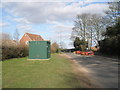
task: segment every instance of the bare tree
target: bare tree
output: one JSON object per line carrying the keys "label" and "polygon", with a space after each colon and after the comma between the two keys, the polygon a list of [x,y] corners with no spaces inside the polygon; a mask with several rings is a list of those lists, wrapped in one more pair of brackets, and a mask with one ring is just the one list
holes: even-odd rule
{"label": "bare tree", "polygon": [[102,38],[102,33],[104,30],[103,25],[104,25],[102,16],[101,16],[97,14],[83,13],[85,14],[82,14],[78,15],[76,21],[75,20],[75,25],[71,34],[71,37],[75,38],[75,36],[79,37],[81,40],[88,41],[88,44],[89,48],[92,46],[93,42],[96,42],[96,45],[100,46],[98,45],[98,41],[102,39],[101,36]]}
{"label": "bare tree", "polygon": [[20,35],[18,31],[18,29],[16,29],[13,36],[14,40],[16,40],[17,43],[19,41],[19,37]]}
{"label": "bare tree", "polygon": [[66,47],[66,46],[65,42],[61,41],[60,43],[60,47],[61,49],[65,49]]}
{"label": "bare tree", "polygon": [[0,40],[11,40],[12,39],[10,35],[11,34],[6,33],[2,33],[4,32],[0,33],[1,34],[0,37],[1,35]]}
{"label": "bare tree", "polygon": [[0,33],[2,37],[0,39],[0,43],[1,41],[0,45],[4,46],[5,45],[13,45],[14,42],[12,42],[12,38],[10,34],[6,33],[2,33],[4,32]]}
{"label": "bare tree", "polygon": [[109,9],[105,11],[106,15],[107,16],[103,19],[106,19],[107,23],[107,26],[115,25],[115,23],[118,19],[120,16],[120,1],[118,2],[114,1],[116,2],[108,2],[109,8]]}
{"label": "bare tree", "polygon": [[96,45],[99,46],[98,41],[100,41],[102,38],[102,34],[105,30],[104,24],[105,26],[106,22],[105,24],[104,20],[102,16],[97,14],[93,14],[92,17],[92,26],[94,34],[93,33],[94,37],[95,41],[96,39]]}

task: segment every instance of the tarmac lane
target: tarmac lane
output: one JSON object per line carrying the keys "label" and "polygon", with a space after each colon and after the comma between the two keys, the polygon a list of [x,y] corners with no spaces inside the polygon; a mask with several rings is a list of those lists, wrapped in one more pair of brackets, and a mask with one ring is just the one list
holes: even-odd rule
{"label": "tarmac lane", "polygon": [[92,83],[97,83],[101,86],[97,88],[116,88],[120,87],[118,85],[118,61],[117,59],[109,58],[101,56],[96,55],[92,56],[87,56],[79,55],[71,53],[64,53],[68,56],[72,58],[71,59],[78,63],[79,66],[81,66],[77,68],[82,69],[84,69],[84,71],[87,75],[88,73],[88,78],[90,75],[90,79],[95,82]]}

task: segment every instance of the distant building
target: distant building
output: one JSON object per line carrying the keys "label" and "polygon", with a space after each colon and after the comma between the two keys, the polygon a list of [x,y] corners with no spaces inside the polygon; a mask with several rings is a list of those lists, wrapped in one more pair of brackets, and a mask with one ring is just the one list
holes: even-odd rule
{"label": "distant building", "polygon": [[98,49],[100,48],[95,46],[90,48],[92,49],[90,50],[96,51],[100,50]]}
{"label": "distant building", "polygon": [[27,33],[25,33],[22,37],[19,42],[20,42],[21,45],[28,45],[28,42],[31,41],[44,41],[44,39],[39,35]]}

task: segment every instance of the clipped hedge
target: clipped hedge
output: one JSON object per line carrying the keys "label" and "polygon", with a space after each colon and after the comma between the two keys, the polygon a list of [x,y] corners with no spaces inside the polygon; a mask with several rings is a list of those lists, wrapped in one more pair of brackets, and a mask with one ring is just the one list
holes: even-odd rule
{"label": "clipped hedge", "polygon": [[9,45],[3,45],[2,48],[2,60],[13,58],[18,58],[28,56],[28,47],[19,45],[7,46]]}

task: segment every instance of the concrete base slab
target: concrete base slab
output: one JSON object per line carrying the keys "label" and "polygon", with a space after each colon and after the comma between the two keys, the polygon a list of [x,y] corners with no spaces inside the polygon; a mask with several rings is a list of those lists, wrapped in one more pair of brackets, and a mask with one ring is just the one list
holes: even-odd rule
{"label": "concrete base slab", "polygon": [[29,60],[38,60],[43,61],[50,60],[50,58],[48,59],[26,59]]}

